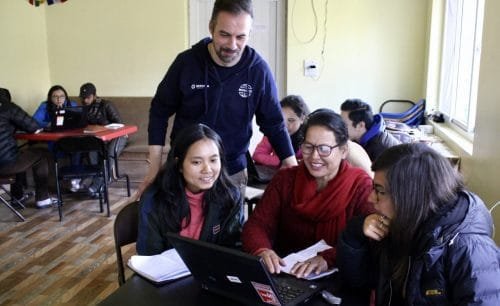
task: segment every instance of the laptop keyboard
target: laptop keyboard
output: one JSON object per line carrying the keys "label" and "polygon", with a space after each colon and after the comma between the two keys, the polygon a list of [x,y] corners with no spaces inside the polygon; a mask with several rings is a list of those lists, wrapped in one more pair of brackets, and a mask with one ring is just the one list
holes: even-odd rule
{"label": "laptop keyboard", "polygon": [[281,301],[286,303],[291,301],[293,300],[304,293],[304,292],[305,291],[300,288],[295,287],[285,282],[276,282],[275,285],[279,296]]}

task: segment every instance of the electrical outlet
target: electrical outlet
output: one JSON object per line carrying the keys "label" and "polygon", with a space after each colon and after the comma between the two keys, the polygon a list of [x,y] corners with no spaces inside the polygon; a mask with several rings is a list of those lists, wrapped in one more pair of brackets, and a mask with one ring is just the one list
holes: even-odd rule
{"label": "electrical outlet", "polygon": [[319,69],[318,62],[314,60],[304,60],[304,76],[313,78],[317,78],[319,75]]}

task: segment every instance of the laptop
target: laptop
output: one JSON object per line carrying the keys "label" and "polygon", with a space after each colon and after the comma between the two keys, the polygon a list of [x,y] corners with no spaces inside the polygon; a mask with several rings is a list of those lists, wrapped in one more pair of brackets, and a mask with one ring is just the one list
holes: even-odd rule
{"label": "laptop", "polygon": [[279,169],[273,167],[255,164],[248,150],[246,153],[247,166],[249,185],[254,185],[258,186],[265,185],[270,182],[272,178],[276,173]]}
{"label": "laptop", "polygon": [[169,241],[176,250],[194,277],[201,285],[203,289],[249,305],[297,305],[306,302],[323,289],[324,285],[310,281],[299,279],[287,274],[271,275],[267,270],[261,258],[243,252],[202,241],[190,239],[173,233],[168,233],[167,236]]}
{"label": "laptop", "polygon": [[82,128],[87,126],[87,107],[81,106],[75,106],[71,107],[67,107],[60,109],[56,110],[49,126],[43,129],[45,131],[61,131]]}

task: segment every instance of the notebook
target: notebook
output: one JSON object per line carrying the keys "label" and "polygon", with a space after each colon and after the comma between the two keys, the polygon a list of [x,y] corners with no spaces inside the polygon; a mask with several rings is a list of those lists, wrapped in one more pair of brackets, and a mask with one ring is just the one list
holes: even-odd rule
{"label": "notebook", "polygon": [[249,305],[296,305],[307,301],[324,288],[324,285],[309,281],[299,279],[287,274],[271,275],[267,270],[261,258],[246,253],[202,241],[186,238],[173,233],[167,233],[169,241],[176,250],[196,280],[200,283],[202,288],[209,291],[243,303]]}
{"label": "notebook", "polygon": [[60,131],[73,129],[84,128],[87,124],[87,107],[81,106],[74,106],[72,107],[67,107],[60,109],[56,110],[50,125],[43,130],[45,131]]}

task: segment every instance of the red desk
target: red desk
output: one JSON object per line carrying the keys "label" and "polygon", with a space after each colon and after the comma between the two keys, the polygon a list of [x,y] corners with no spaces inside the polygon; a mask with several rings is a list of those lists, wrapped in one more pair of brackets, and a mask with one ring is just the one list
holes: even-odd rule
{"label": "red desk", "polygon": [[117,129],[105,129],[90,133],[84,133],[85,128],[55,132],[41,132],[36,134],[32,133],[16,133],[15,137],[19,140],[38,141],[54,141],[64,137],[78,136],[87,135],[94,135],[104,141],[109,141],[116,138],[137,132],[138,128],[134,125],[126,125],[122,127]]}
{"label": "red desk", "polygon": [[[15,138],[19,140],[33,141],[42,142],[55,141],[64,137],[81,136],[85,135],[88,136],[92,135],[106,142],[122,136],[135,133],[138,129],[136,125],[127,125],[116,129],[109,129],[99,126],[92,126],[94,132],[85,132],[86,130],[90,130],[90,127],[56,132],[23,133],[16,133]],[[130,187],[127,175],[120,175],[119,173],[116,153],[115,149],[114,156],[115,154],[116,175],[115,180],[123,177],[127,177],[127,186],[128,196],[130,196]],[[106,191],[104,195],[107,206],[107,215],[110,216],[108,193]],[[108,178],[107,167],[104,175],[106,183],[106,190],[107,188],[107,182]],[[107,158],[106,158],[104,163],[108,164]]]}

